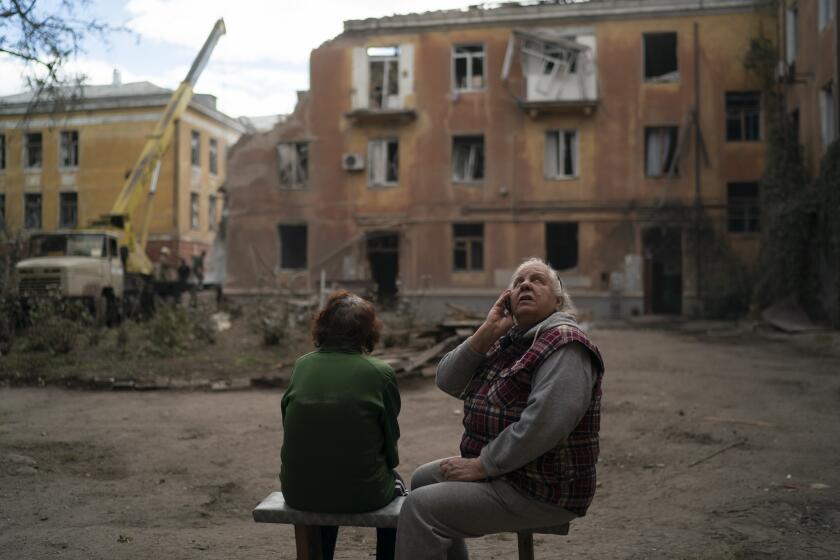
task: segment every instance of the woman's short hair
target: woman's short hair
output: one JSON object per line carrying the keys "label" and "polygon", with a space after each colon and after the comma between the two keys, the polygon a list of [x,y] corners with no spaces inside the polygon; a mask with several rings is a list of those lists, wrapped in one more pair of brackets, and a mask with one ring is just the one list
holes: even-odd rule
{"label": "woman's short hair", "polygon": [[345,290],[340,290],[330,295],[324,307],[318,312],[313,321],[312,330],[313,341],[316,347],[340,347],[362,352],[371,352],[380,338],[382,323],[376,316],[373,304],[352,293]]}
{"label": "woman's short hair", "polygon": [[542,259],[535,257],[530,257],[523,261],[517,268],[513,274],[508,288],[513,288],[513,283],[524,268],[531,266],[536,266],[543,267],[547,272],[554,295],[558,298],[559,302],[557,310],[572,315],[576,315],[576,310],[571,298],[570,294],[566,291],[558,272],[551,267],[547,262]]}

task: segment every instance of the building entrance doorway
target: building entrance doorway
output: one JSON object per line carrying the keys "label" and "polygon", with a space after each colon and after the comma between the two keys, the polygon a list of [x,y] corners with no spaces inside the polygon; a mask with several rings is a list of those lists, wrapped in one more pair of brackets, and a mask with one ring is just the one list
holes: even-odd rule
{"label": "building entrance doorway", "polygon": [[397,292],[397,278],[399,271],[399,234],[391,232],[373,232],[366,235],[366,245],[372,279],[376,284],[376,294],[378,303],[386,306],[395,303]]}
{"label": "building entrance doorway", "polygon": [[644,302],[646,314],[682,314],[682,229],[677,227],[671,228],[652,228],[645,231],[643,235],[644,259]]}

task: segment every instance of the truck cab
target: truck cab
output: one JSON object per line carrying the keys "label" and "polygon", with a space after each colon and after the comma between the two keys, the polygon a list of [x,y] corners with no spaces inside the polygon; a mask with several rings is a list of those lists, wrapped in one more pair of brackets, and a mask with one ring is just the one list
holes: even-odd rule
{"label": "truck cab", "polygon": [[36,297],[53,294],[63,297],[84,299],[99,318],[116,307],[116,302],[123,297],[125,272],[118,247],[118,234],[105,231],[72,230],[32,235],[29,240],[29,257],[16,264],[16,273],[18,294],[25,297]]}

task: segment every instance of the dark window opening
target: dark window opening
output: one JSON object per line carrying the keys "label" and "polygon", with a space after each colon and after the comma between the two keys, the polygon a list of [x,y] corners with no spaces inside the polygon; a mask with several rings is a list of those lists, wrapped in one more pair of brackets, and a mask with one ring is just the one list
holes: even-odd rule
{"label": "dark window opening", "polygon": [[5,214],[6,198],[4,193],[0,193],[0,232],[4,231],[5,225]]}
{"label": "dark window opening", "polygon": [[644,80],[649,81],[676,81],[678,77],[677,48],[677,33],[673,32],[653,33],[644,34]]}
{"label": "dark window opening", "polygon": [[281,269],[305,269],[307,266],[307,225],[279,225],[278,229],[281,247],[280,262]]}
{"label": "dark window opening", "polygon": [[208,163],[209,167],[209,172],[212,174],[218,174],[218,141],[215,139],[209,139],[209,159]]}
{"label": "dark window opening", "polygon": [[42,194],[24,194],[24,229],[41,229],[42,225]]}
{"label": "dark window opening", "polygon": [[62,131],[60,138],[60,166],[65,168],[70,167],[77,167],[79,164],[79,135],[78,131]]}
{"label": "dark window opening", "polygon": [[6,169],[6,136],[0,133],[0,170]]}
{"label": "dark window opening", "polygon": [[472,136],[457,136],[453,137],[453,181],[460,182],[478,181],[484,179],[484,139],[482,135],[476,135]]}
{"label": "dark window opening", "polygon": [[726,137],[728,141],[756,141],[760,139],[760,92],[726,92]]}
{"label": "dark window opening", "polygon": [[28,168],[42,168],[42,150],[43,144],[42,133],[26,133],[25,156],[25,166]]}
{"label": "dark window opening", "polygon": [[678,127],[673,126],[665,127],[645,127],[645,174],[650,177],[660,177],[670,173],[673,165],[674,174],[678,174],[678,164],[675,160],[677,154],[676,150],[678,139]]}
{"label": "dark window opening", "polygon": [[474,271],[483,269],[483,256],[484,224],[453,224],[453,267],[455,271]]}
{"label": "dark window opening", "polygon": [[199,194],[195,193],[191,193],[190,198],[190,227],[195,230],[199,229],[199,219],[200,205]]}
{"label": "dark window opening", "polygon": [[757,183],[729,183],[727,189],[727,211],[728,231],[732,233],[752,233],[760,231],[760,204]]}
{"label": "dark window opening", "polygon": [[78,204],[77,193],[60,193],[59,226],[61,228],[75,228],[78,224]]}
{"label": "dark window opening", "polygon": [[200,132],[193,130],[191,133],[190,155],[191,159],[191,164],[196,167],[200,166]]}
{"label": "dark window opening", "polygon": [[556,222],[554,223],[546,223],[545,228],[546,252],[546,260],[555,270],[566,270],[574,268],[578,265],[578,222]]}

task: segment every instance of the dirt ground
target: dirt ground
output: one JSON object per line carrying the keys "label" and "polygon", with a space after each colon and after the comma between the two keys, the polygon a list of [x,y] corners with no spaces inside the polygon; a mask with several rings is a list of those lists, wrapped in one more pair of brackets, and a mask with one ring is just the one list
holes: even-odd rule
{"label": "dirt ground", "polygon": [[[840,359],[814,356],[779,341],[746,336],[704,337],[662,330],[595,328],[592,333],[607,359],[598,493],[588,516],[573,523],[570,535],[537,537],[537,558],[648,559],[840,559]],[[257,524],[251,520],[251,508],[278,486],[281,390],[125,392],[72,391],[55,388],[9,388],[0,390],[0,558],[131,558],[262,559],[295,558],[292,527]],[[404,379],[400,470],[408,477],[417,464],[457,452],[460,430],[461,404],[436,389],[431,379]],[[516,558],[514,535],[502,533],[469,542],[474,559]],[[372,529],[341,532],[335,558],[370,558],[374,552]]]}

